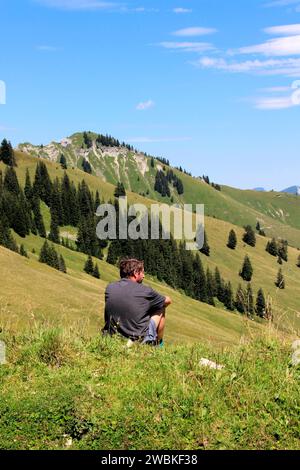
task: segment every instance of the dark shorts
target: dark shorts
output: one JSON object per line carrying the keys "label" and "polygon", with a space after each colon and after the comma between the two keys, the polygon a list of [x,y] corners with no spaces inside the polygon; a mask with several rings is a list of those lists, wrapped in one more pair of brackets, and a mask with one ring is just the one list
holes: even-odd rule
{"label": "dark shorts", "polygon": [[157,329],[155,321],[151,318],[150,321],[148,330],[144,339],[143,340],[142,344],[146,343],[155,342],[157,341]]}

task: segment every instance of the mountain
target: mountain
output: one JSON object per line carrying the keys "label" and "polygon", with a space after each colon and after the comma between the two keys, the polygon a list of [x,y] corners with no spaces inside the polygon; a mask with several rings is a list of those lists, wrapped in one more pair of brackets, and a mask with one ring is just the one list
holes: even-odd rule
{"label": "mountain", "polygon": [[253,191],[261,192],[265,192],[266,191],[265,188],[259,187],[258,188],[254,188]]}
{"label": "mountain", "polygon": [[300,186],[294,186],[290,187],[281,191],[282,193],[286,193],[296,195],[298,195],[299,197],[300,193]]}
{"label": "mountain", "polygon": [[[252,190],[244,190],[223,186],[218,190],[202,178],[194,177],[179,169],[171,167],[166,160],[150,157],[145,153],[137,151],[114,138],[90,132],[78,132],[64,139],[60,142],[52,142],[47,145],[35,146],[29,143],[19,144],[18,149],[22,154],[46,159],[54,163],[59,163],[62,153],[65,158],[69,169],[83,170],[83,161],[88,162],[93,176],[97,176],[105,187],[110,184],[115,186],[119,181],[123,183],[125,189],[141,197],[169,204],[175,203],[184,204],[205,204],[205,215],[242,227],[249,224],[255,227],[258,221],[268,236],[286,238],[292,246],[300,247],[300,206],[297,200],[288,193],[266,192],[260,192]],[[158,171],[164,171],[165,175],[171,170],[182,183],[184,193],[180,194],[173,184],[169,183],[170,195],[163,196],[155,190],[156,175]],[[205,168],[199,168],[199,173],[205,173]]]}

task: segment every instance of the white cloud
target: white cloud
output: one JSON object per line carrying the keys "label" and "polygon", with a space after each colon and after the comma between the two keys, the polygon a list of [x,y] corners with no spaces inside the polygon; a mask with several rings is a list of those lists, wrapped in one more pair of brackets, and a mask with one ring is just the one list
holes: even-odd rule
{"label": "white cloud", "polygon": [[136,110],[142,111],[147,110],[154,107],[155,105],[154,101],[150,100],[149,100],[145,102],[141,102],[136,106]]}
{"label": "white cloud", "polygon": [[265,28],[264,30],[267,34],[276,35],[284,35],[288,36],[292,35],[299,35],[300,33],[300,24],[292,24],[290,25],[277,26],[273,27]]}
{"label": "white cloud", "polygon": [[288,6],[296,4],[299,4],[299,0],[275,0],[268,3],[264,4],[265,7],[281,7]]}
{"label": "white cloud", "polygon": [[183,8],[181,7],[176,7],[178,8],[174,8],[173,11],[176,14],[181,14],[192,13],[192,9]]}
{"label": "white cloud", "polygon": [[262,54],[266,56],[281,56],[300,55],[300,34],[295,36],[291,36],[275,39],[268,40],[267,42],[261,44],[239,48],[237,53],[244,54]]}
{"label": "white cloud", "polygon": [[172,33],[175,36],[186,37],[201,36],[215,33],[218,31],[217,30],[213,28],[195,27],[191,27],[187,28],[181,29]]}
{"label": "white cloud", "polygon": [[290,108],[296,106],[291,97],[292,96],[289,96],[285,97],[266,97],[258,98],[255,103],[255,108],[265,110],[272,110],[285,109]]}
{"label": "white cloud", "polygon": [[194,66],[204,69],[214,69],[234,73],[248,73],[260,75],[279,75],[291,77],[296,77],[300,76],[300,59],[295,59],[291,58],[287,59],[254,60],[240,61],[228,61],[224,59],[212,58],[208,57],[204,57],[192,62]]}
{"label": "white cloud", "polygon": [[120,5],[118,4],[110,2],[94,0],[33,0],[42,5],[49,7],[65,10],[101,10],[112,9]]}
{"label": "white cloud", "polygon": [[159,45],[164,48],[172,50],[176,50],[186,52],[196,52],[200,53],[207,52],[207,51],[214,50],[214,46],[213,45],[209,43],[193,42],[163,42],[159,43]]}

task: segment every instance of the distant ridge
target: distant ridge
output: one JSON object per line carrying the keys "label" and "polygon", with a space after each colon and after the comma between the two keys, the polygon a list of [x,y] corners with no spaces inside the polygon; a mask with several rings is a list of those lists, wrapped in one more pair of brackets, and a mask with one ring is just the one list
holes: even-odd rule
{"label": "distant ridge", "polygon": [[297,195],[299,196],[300,194],[300,186],[293,186],[291,187],[290,187],[281,191],[281,192],[286,193]]}
{"label": "distant ridge", "polygon": [[257,188],[252,189],[255,191],[261,192],[265,192],[266,191],[265,188],[259,187]]}

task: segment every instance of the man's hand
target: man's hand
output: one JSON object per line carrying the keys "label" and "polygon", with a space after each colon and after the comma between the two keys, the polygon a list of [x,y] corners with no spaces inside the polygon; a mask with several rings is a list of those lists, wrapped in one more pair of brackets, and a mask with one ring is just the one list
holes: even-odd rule
{"label": "man's hand", "polygon": [[167,307],[170,305],[171,305],[172,301],[170,297],[166,297],[165,300],[164,306]]}

